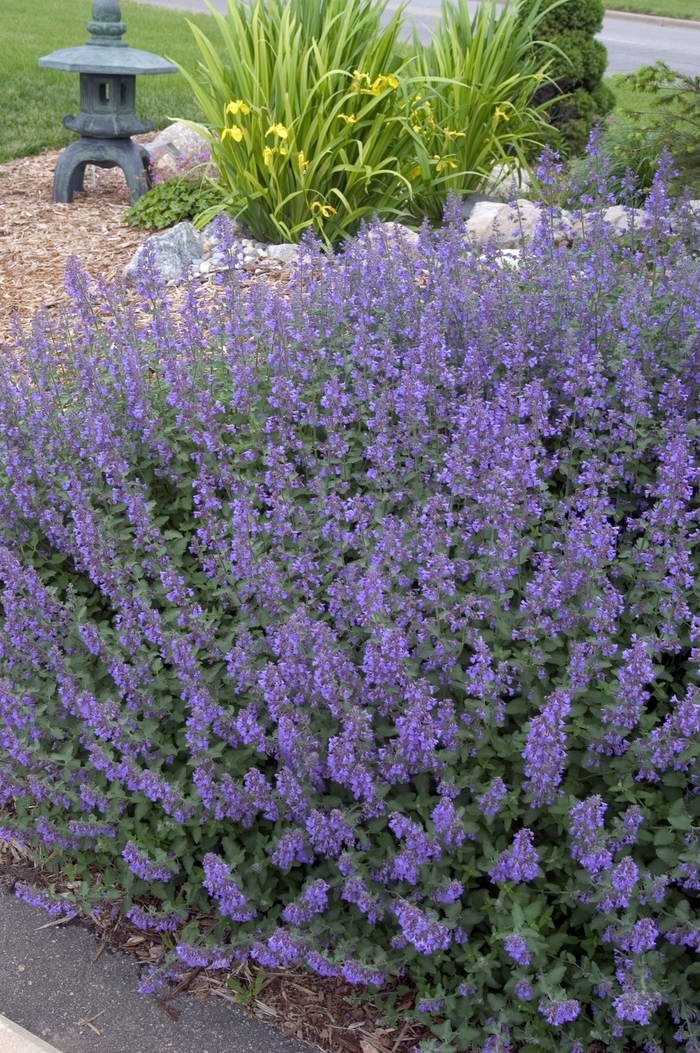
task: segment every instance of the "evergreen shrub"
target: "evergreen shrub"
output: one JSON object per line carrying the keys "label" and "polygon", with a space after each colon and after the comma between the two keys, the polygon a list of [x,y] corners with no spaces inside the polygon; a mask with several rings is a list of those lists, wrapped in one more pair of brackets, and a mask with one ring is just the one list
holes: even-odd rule
{"label": "evergreen shrub", "polygon": [[[537,106],[549,102],[548,113],[549,119],[556,132],[551,142],[564,154],[569,156],[583,153],[594,124],[613,110],[615,103],[614,93],[603,81],[607,63],[607,49],[595,37],[602,27],[605,9],[603,0],[565,0],[552,5],[539,24],[537,34],[540,41],[545,41],[559,50],[547,49],[545,55],[552,62],[548,72],[552,83],[543,84],[532,100]],[[522,0],[519,9],[520,17],[525,18],[538,4],[538,0]]]}
{"label": "evergreen shrub", "polygon": [[651,225],[620,239],[596,212],[572,249],[551,245],[549,215],[519,270],[466,247],[456,205],[444,231],[423,231],[417,253],[376,225],[333,261],[307,240],[293,284],[284,293],[222,274],[215,298],[190,285],[176,310],[146,264],[133,297],[90,282],[74,263],[67,279],[73,302],[59,323],[40,315],[0,359],[0,789],[2,837],[21,840],[66,878],[39,892],[19,883],[17,893],[55,913],[124,911],[141,929],[165,933],[174,953],[141,982],[150,991],[193,966],[225,968],[248,956],[264,969],[297,964],[371,990],[389,1021],[409,1012],[431,1025],[446,1049],[584,1049],[597,1038],[610,1048],[700,1049],[700,793],[698,498],[700,326],[700,245],[689,215],[674,214],[658,178],[647,201]]}

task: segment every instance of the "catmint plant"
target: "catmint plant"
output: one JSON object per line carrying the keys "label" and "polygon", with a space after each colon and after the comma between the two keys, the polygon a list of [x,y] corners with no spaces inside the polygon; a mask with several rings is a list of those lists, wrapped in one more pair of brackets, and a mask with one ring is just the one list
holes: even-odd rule
{"label": "catmint plant", "polygon": [[523,1045],[580,1050],[597,1040],[616,1053],[635,1046],[696,1051],[699,1047],[700,856],[700,586],[697,581],[700,327],[700,245],[696,226],[674,214],[660,174],[648,199],[649,222],[620,235],[601,218],[607,203],[594,143],[589,197],[572,245],[552,244],[550,207],[518,267],[505,266],[495,245],[479,252],[466,242],[459,202],[451,201],[443,230],[423,229],[417,248],[378,225],[366,228],[333,258],[308,238],[285,291],[222,273],[211,297],[192,285],[176,307],[146,254],[133,291],[89,279],[74,260],[67,272],[68,305],[56,321],[41,313],[4,348],[0,366],[0,833],[71,873],[70,883],[15,890],[56,916],[88,911],[124,912],[143,931],[167,933],[174,951],[140,981],[151,992],[193,967],[224,969],[248,958],[262,968],[302,967],[368,991],[394,1021],[396,982],[416,990],[411,1015],[430,1021],[445,1051]]}

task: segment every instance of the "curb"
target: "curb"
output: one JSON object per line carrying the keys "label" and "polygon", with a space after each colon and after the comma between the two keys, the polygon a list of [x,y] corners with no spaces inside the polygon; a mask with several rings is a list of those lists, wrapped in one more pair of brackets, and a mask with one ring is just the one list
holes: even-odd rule
{"label": "curb", "polygon": [[689,29],[700,30],[700,21],[647,14],[635,12],[612,9],[606,9],[605,15],[611,19],[636,22],[666,27],[673,27]]}
{"label": "curb", "polygon": [[57,1049],[0,1014],[0,1053],[61,1053]]}

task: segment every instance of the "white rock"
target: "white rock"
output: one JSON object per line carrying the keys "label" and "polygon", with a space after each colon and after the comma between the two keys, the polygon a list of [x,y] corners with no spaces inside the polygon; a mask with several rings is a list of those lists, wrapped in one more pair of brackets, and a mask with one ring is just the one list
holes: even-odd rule
{"label": "white rock", "polygon": [[189,269],[193,261],[202,257],[202,239],[191,223],[184,221],[163,232],[146,238],[124,269],[124,275],[128,280],[134,277],[137,267],[146,250],[146,246],[151,246],[154,252],[157,271],[164,281],[180,279]]}
{"label": "white rock", "polygon": [[269,259],[277,261],[283,264],[291,263],[297,258],[299,251],[299,246],[294,244],[283,244],[275,245],[271,244],[266,246],[266,254]]}
{"label": "white rock", "polygon": [[[209,153],[209,145],[206,139],[192,128],[181,122],[175,122],[160,132],[155,140],[145,147],[152,157],[162,155],[165,150],[176,157],[181,156],[191,160],[197,158],[199,154],[205,151]],[[196,125],[203,133],[207,130],[204,125]]]}
{"label": "white rock", "polygon": [[418,244],[419,240],[419,234],[403,224],[391,221],[383,223],[383,227],[389,236],[399,237],[409,245],[414,246]]}
{"label": "white rock", "polygon": [[[520,249],[523,245],[528,246],[532,243],[540,221],[548,223],[548,219],[535,204],[526,199],[517,199],[514,206],[498,202],[489,201],[476,203],[466,224],[466,238],[471,243],[483,248],[492,238],[501,249]],[[572,240],[570,213],[562,212],[556,216],[552,228],[553,244],[567,244]]]}
{"label": "white rock", "polygon": [[501,213],[507,211],[507,206],[500,202],[482,201],[475,204],[466,225],[466,229],[469,240],[481,246],[485,245],[494,233],[494,222]]}
{"label": "white rock", "polygon": [[511,201],[531,188],[531,181],[529,175],[521,166],[514,164],[501,163],[494,166],[489,175],[484,186],[483,193],[493,196],[504,202]]}
{"label": "white rock", "polygon": [[622,205],[615,205],[607,208],[602,214],[604,221],[612,226],[620,234],[625,233],[630,229],[632,217],[634,219],[634,226],[638,229],[645,226],[649,219],[648,213],[642,209],[631,209]]}

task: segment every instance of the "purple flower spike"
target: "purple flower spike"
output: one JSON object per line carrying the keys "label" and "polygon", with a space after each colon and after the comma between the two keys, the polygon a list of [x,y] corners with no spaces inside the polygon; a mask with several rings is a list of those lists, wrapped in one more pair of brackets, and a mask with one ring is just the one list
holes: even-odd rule
{"label": "purple flower spike", "polygon": [[504,942],[505,949],[512,959],[519,965],[524,967],[530,964],[531,956],[524,939],[518,935],[509,935]]}
{"label": "purple flower spike", "polygon": [[573,999],[562,1001],[554,1001],[544,997],[539,1003],[538,1010],[545,1018],[550,1025],[558,1027],[566,1023],[572,1022],[579,1016],[580,1010],[580,1005],[578,1001]]}
{"label": "purple flower spike", "polygon": [[511,848],[502,853],[496,867],[488,873],[494,883],[512,881],[516,883],[532,881],[537,875],[539,856],[533,846],[534,835],[532,831],[526,828],[515,834]]}

